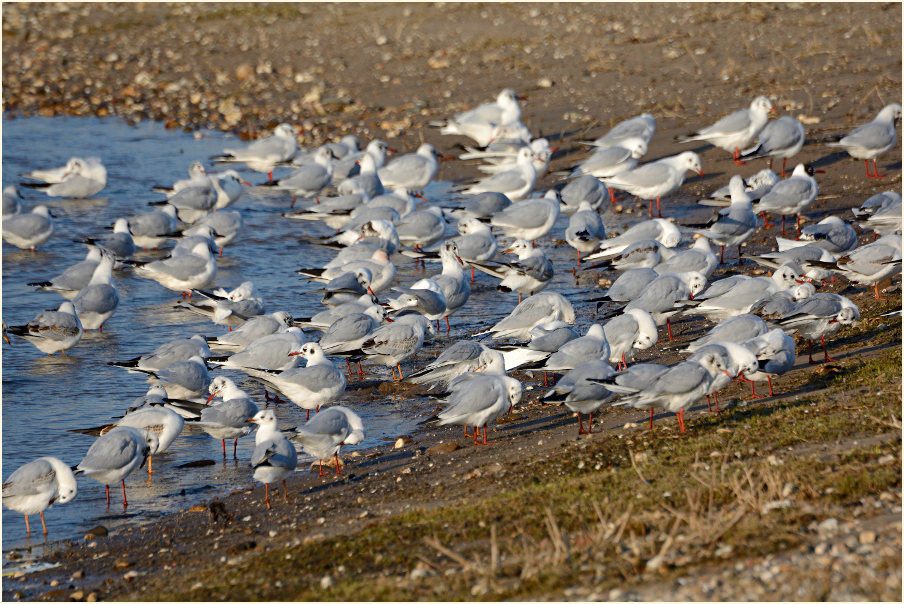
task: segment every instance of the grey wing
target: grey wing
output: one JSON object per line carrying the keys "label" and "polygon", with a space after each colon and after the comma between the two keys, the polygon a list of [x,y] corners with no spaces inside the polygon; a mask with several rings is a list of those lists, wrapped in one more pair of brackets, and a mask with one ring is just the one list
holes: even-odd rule
{"label": "grey wing", "polygon": [[743,281],[749,280],[749,277],[742,275],[733,275],[713,282],[708,288],[694,298],[698,300],[703,300],[720,296],[726,293]]}
{"label": "grey wing", "polygon": [[383,167],[378,170],[378,175],[384,183],[410,179],[425,169],[426,163],[426,158],[413,154],[396,158]]}
{"label": "grey wing", "polygon": [[201,412],[200,419],[202,423],[208,423],[237,428],[243,427],[248,424],[248,420],[258,412],[257,406],[248,399],[243,398],[225,401],[215,406],[204,408]]}
{"label": "grey wing", "polygon": [[745,109],[731,113],[710,126],[703,128],[695,134],[709,136],[739,132],[747,129],[750,125],[751,119],[749,110]]}
{"label": "grey wing", "polygon": [[210,383],[210,378],[206,369],[197,363],[185,361],[173,364],[156,373],[158,377],[170,383],[181,385],[191,390],[200,390],[206,387]]}
{"label": "grey wing", "polygon": [[212,187],[206,186],[190,186],[181,190],[169,199],[169,203],[178,208],[206,210],[212,208],[216,200],[217,196],[215,191]]}
{"label": "grey wing", "polygon": [[54,288],[65,289],[79,290],[83,288],[89,283],[98,262],[89,260],[87,261],[81,261],[69,267],[62,273],[57,276],[50,279]]}
{"label": "grey wing", "polygon": [[646,286],[660,276],[656,271],[650,268],[636,268],[626,271],[613,282],[605,294],[613,300],[618,301],[627,302],[638,296]]}
{"label": "grey wing", "polygon": [[283,188],[293,188],[309,190],[312,189],[319,189],[328,184],[330,177],[329,170],[318,164],[316,165],[307,165],[295,171],[286,178],[279,181],[279,186]]}
{"label": "grey wing", "polygon": [[767,154],[773,151],[787,149],[793,147],[804,139],[805,133],[803,125],[798,121],[788,116],[783,116],[782,118],[767,123],[760,135],[761,153]]}
{"label": "grey wing", "polygon": [[811,194],[812,190],[810,181],[800,178],[793,178],[778,182],[770,191],[760,199],[760,206],[773,207],[780,207],[788,205],[795,205],[801,199],[805,198]]}
{"label": "grey wing", "polygon": [[528,346],[530,349],[545,352],[554,352],[558,350],[567,343],[579,337],[578,334],[571,328],[562,327],[535,338],[532,338]]}
{"label": "grey wing", "polygon": [[758,316],[744,313],[730,318],[717,325],[704,337],[710,342],[726,340],[732,342],[742,342],[760,336],[768,331],[767,325],[763,319]]}
{"label": "grey wing", "polygon": [[817,318],[826,318],[831,317],[838,313],[841,307],[840,302],[836,299],[816,294],[802,301],[783,318],[803,319],[808,317]]}
{"label": "grey wing", "polygon": [[116,431],[112,431],[94,441],[83,459],[78,465],[79,469],[88,471],[113,470],[127,466],[137,453],[137,445],[134,439],[127,435]]}
{"label": "grey wing", "polygon": [[345,343],[354,341],[364,337],[376,327],[376,323],[370,316],[359,313],[355,313],[341,318],[332,324],[320,340],[320,346],[325,349],[335,347]]}
{"label": "grey wing", "polygon": [[706,254],[696,249],[688,249],[680,252],[655,267],[656,271],[661,273],[672,272],[676,272],[697,271],[705,273],[709,266],[708,258]]}
{"label": "grey wing", "polygon": [[18,467],[2,484],[2,498],[10,497],[36,495],[51,489],[55,488],[56,473],[52,465],[44,459],[38,459]]}
{"label": "grey wing", "polygon": [[491,237],[474,235],[470,235],[461,236],[454,239],[458,248],[460,257],[465,260],[472,259],[479,259],[493,251],[495,241]]}
{"label": "grey wing", "polygon": [[14,233],[24,238],[33,238],[38,234],[47,230],[50,224],[48,220],[44,217],[36,214],[29,213],[27,214],[18,214],[11,217],[4,218],[3,223],[3,231]]}
{"label": "grey wing", "polygon": [[543,202],[534,202],[529,200],[515,203],[508,207],[500,213],[494,215],[491,220],[492,224],[504,227],[507,226],[519,228],[530,228],[542,226],[546,221],[549,209],[547,204]]}
{"label": "grey wing", "polygon": [[80,332],[81,328],[75,316],[68,313],[55,311],[46,311],[41,313],[28,324],[29,333],[55,341],[64,340],[73,336]]}
{"label": "grey wing", "polygon": [[658,312],[670,309],[676,300],[686,298],[687,288],[677,277],[667,276],[667,278],[658,278],[645,287],[641,294],[626,306],[626,310],[638,308],[651,312]]}
{"label": "grey wing", "polygon": [[338,371],[331,365],[317,365],[310,367],[300,368],[299,371],[303,377],[303,384],[309,391],[316,392],[344,387],[345,381],[342,373]]}
{"label": "grey wing", "polygon": [[656,185],[670,178],[673,168],[665,164],[659,163],[650,163],[630,171],[625,172],[605,181],[614,185],[622,184],[627,186],[638,187],[647,187]]}
{"label": "grey wing", "polygon": [[492,405],[501,394],[497,380],[479,379],[473,379],[456,383],[453,391],[446,400],[448,407],[437,415],[444,419],[457,417],[481,411]]}
{"label": "grey wing", "polygon": [[507,170],[509,171],[500,172],[478,182],[474,187],[486,191],[494,191],[501,192],[516,191],[524,187],[528,182],[520,170]]}
{"label": "grey wing", "polygon": [[756,216],[753,212],[747,211],[741,212],[730,212],[711,226],[710,230],[714,237],[737,236],[749,231],[756,226]]}
{"label": "grey wing", "polygon": [[839,260],[839,267],[847,270],[851,270],[865,275],[869,275],[883,269],[883,263],[889,262],[901,258],[901,254],[900,250],[890,245],[884,244],[871,244],[853,251],[847,257],[847,262],[842,263],[843,259]]}
{"label": "grey wing", "polygon": [[680,394],[692,391],[703,383],[711,381],[711,375],[702,365],[693,361],[686,361],[672,367],[658,378],[653,389],[656,394]]}
{"label": "grey wing", "polygon": [[603,325],[604,334],[612,350],[619,350],[631,347],[637,334],[638,328],[638,324],[635,318],[629,314],[623,314],[615,317]]}
{"label": "grey wing", "polygon": [[432,368],[455,364],[476,359],[484,349],[484,346],[477,342],[470,340],[459,340],[451,346],[443,351],[441,355],[434,361],[426,366]]}
{"label": "grey wing", "polygon": [[409,325],[404,325],[390,324],[377,329],[363,348],[364,352],[378,354],[391,354],[396,352],[409,350],[414,342],[418,339],[415,328]]}
{"label": "grey wing", "polygon": [[332,408],[327,408],[317,414],[303,426],[298,429],[299,433],[303,431],[309,434],[325,435],[333,439],[338,438],[340,442],[351,430],[348,420],[345,414]]}
{"label": "grey wing", "polygon": [[96,312],[101,313],[106,312],[118,306],[119,298],[117,290],[113,286],[106,284],[98,284],[96,285],[91,285],[80,291],[78,295],[73,299],[73,304],[77,312]]}
{"label": "grey wing", "polygon": [[193,277],[204,270],[207,262],[206,259],[194,254],[187,254],[152,263],[146,266],[151,270],[169,275],[177,279],[185,281]]}
{"label": "grey wing", "polygon": [[881,124],[871,122],[857,128],[838,142],[842,145],[854,147],[879,148],[893,143],[896,136],[895,131]]}
{"label": "grey wing", "polygon": [[512,266],[525,273],[525,274],[541,281],[545,281],[551,279],[554,273],[554,268],[551,262],[544,256],[534,256],[517,261]]}

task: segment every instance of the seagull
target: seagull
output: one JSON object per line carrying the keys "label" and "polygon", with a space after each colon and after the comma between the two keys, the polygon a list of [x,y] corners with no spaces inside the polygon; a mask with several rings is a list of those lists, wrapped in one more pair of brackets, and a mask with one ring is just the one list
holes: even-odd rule
{"label": "seagull", "polygon": [[601,137],[588,144],[591,146],[602,148],[607,148],[621,145],[625,140],[637,137],[641,138],[648,145],[655,132],[655,119],[650,113],[645,113],[623,121],[617,124]]}
{"label": "seagull", "polygon": [[20,213],[23,201],[20,196],[18,191],[14,185],[9,185],[3,188],[2,199],[2,217],[5,218]]}
{"label": "seagull", "polygon": [[742,262],[740,246],[749,239],[757,227],[757,217],[753,210],[750,198],[745,191],[743,179],[740,175],[734,175],[730,181],[731,199],[731,204],[728,208],[721,210],[707,229],[695,231],[720,245],[720,264],[724,262],[724,249],[726,245],[731,246],[738,245],[738,262]]}
{"label": "seagull", "polygon": [[762,335],[768,331],[767,323],[758,316],[752,314],[744,313],[726,319],[717,324],[705,334],[693,341],[685,348],[684,352],[693,353],[710,343],[723,342],[741,343]]}
{"label": "seagull", "polygon": [[74,499],[77,493],[77,483],[71,469],[58,458],[46,456],[36,459],[21,466],[5,478],[2,485],[2,506],[23,514],[25,518],[26,532],[30,536],[28,516],[36,513],[40,514],[44,535],[48,534],[43,512],[54,503],[64,504]]}
{"label": "seagull", "polygon": [[601,253],[592,257],[587,257],[586,260],[594,259],[594,257],[600,257],[613,256],[623,251],[630,245],[641,240],[654,239],[667,248],[674,248],[680,243],[682,236],[680,231],[676,225],[667,220],[659,218],[652,218],[633,225],[625,232],[617,236],[602,240],[599,246]]}
{"label": "seagull", "polygon": [[749,108],[740,110],[732,113],[713,124],[684,136],[679,136],[674,139],[679,142],[700,141],[706,141],[720,148],[733,153],[733,160],[738,165],[745,165],[740,159],[740,150],[750,145],[766,125],[770,114],[776,113],[772,104],[766,96],[760,96],[753,100]]}
{"label": "seagull", "polygon": [[367,356],[370,361],[390,367],[393,371],[393,379],[395,380],[395,366],[399,369],[399,381],[403,379],[400,363],[414,355],[422,347],[427,332],[432,330],[432,326],[429,320],[417,313],[399,316],[391,323],[377,328],[361,346],[362,353]]}
{"label": "seagull", "polygon": [[684,303],[690,308],[684,311],[684,315],[702,315],[712,320],[721,320],[735,315],[749,312],[752,306],[764,298],[779,291],[786,291],[801,282],[797,270],[790,265],[783,265],[770,276],[752,277],[744,275],[735,275],[715,281],[711,286],[701,293],[695,295],[694,301]]}
{"label": "seagull", "polygon": [[559,350],[550,355],[545,364],[539,369],[545,372],[553,372],[570,370],[586,361],[598,359],[608,360],[610,353],[610,346],[608,342],[602,325],[594,322],[584,335],[563,344]]}
{"label": "seagull", "polygon": [[446,388],[453,379],[462,374],[476,369],[481,363],[481,354],[488,349],[485,345],[471,340],[459,340],[448,347],[433,361],[417,372],[409,374],[408,378],[411,382],[419,384],[426,383],[439,384]]}
{"label": "seagull", "polygon": [[[589,381],[589,377],[601,380],[609,378],[614,372],[607,362],[602,359],[592,359],[577,366],[564,375],[549,392],[544,395],[543,400],[546,404],[558,402],[577,414],[579,423],[579,435],[592,433],[592,414],[612,399],[614,395],[603,385]],[[581,418],[582,413],[589,414],[588,429],[584,430]]]}
{"label": "seagull", "polygon": [[209,242],[199,242],[192,247],[189,253],[151,262],[134,263],[134,269],[137,275],[156,281],[168,289],[182,293],[184,297],[193,290],[205,287],[213,283],[217,272],[217,264],[211,253]]}
{"label": "seagull", "polygon": [[66,355],[65,351],[76,345],[81,338],[83,329],[72,302],[67,300],[63,302],[57,311],[45,311],[40,313],[26,325],[8,327],[8,333],[19,336],[28,341],[44,353],[52,355],[56,352],[60,352],[62,356]]}
{"label": "seagull", "polygon": [[542,323],[559,320],[564,321],[569,324],[575,324],[575,313],[572,304],[561,294],[554,292],[541,292],[519,303],[512,312],[488,330],[474,335],[483,335],[491,332],[493,339],[512,338],[521,341],[527,341],[530,337],[529,333],[532,328]]}
{"label": "seagull", "polygon": [[627,368],[628,360],[632,358],[634,350],[646,350],[653,346],[658,340],[657,328],[652,316],[648,311],[638,308],[632,308],[606,322],[602,327],[610,349],[608,361],[616,364],[622,368]]}
{"label": "seagull", "polygon": [[[612,405],[627,405],[640,409],[649,409],[652,429],[653,409],[659,407],[677,415],[680,432],[686,432],[684,422],[684,410],[705,395],[715,376],[719,372],[727,373],[719,355],[711,353],[696,361],[684,361],[661,372],[658,365],[649,376],[645,384],[622,385],[615,383],[604,382],[606,389],[623,395]],[[644,365],[636,365],[627,371],[641,376]]]}
{"label": "seagull", "polygon": [[706,282],[705,276],[699,272],[692,271],[683,273],[668,273],[661,275],[649,283],[636,298],[632,299],[624,308],[625,312],[635,308],[648,311],[657,325],[667,324],[669,340],[672,340],[670,317],[683,309],[680,303],[692,298],[705,288]]}
{"label": "seagull", "polygon": [[362,442],[365,437],[364,425],[359,416],[351,410],[343,406],[335,406],[324,410],[311,419],[303,426],[299,426],[290,431],[289,439],[300,444],[305,452],[313,456],[319,463],[319,476],[324,476],[322,469],[324,459],[335,458],[336,464],[336,473],[341,474],[338,452],[343,445],[353,445]]}
{"label": "seagull", "polygon": [[471,281],[473,282],[474,266],[470,263],[483,263],[493,258],[498,250],[498,244],[489,226],[472,217],[468,217],[460,220],[457,225],[457,229],[460,235],[452,239],[458,249],[458,254],[464,268],[471,267]]}
{"label": "seagull", "polygon": [[648,284],[660,276],[658,272],[651,268],[633,268],[625,271],[611,284],[602,297],[590,300],[593,302],[629,302],[638,296]]}
{"label": "seagull", "polygon": [[600,241],[606,239],[606,232],[598,213],[587,200],[581,202],[576,212],[572,214],[565,232],[565,238],[569,245],[577,250],[578,267],[581,262],[581,252],[588,253],[596,249]]}
{"label": "seagull", "polygon": [[30,213],[20,213],[5,217],[2,221],[2,239],[7,242],[21,249],[30,249],[33,253],[35,248],[47,242],[53,233],[54,228],[50,213],[46,206],[41,205],[34,207]]}
{"label": "seagull", "polygon": [[773,157],[782,157],[781,179],[785,177],[786,160],[798,153],[804,145],[806,135],[803,123],[790,116],[782,116],[776,120],[768,122],[760,133],[758,143],[751,148],[741,151],[740,157],[746,159],[770,157],[769,171],[771,171]]}
{"label": "seagull", "polygon": [[219,247],[219,256],[222,257],[223,253],[223,248],[234,241],[243,225],[243,221],[240,212],[233,210],[220,210],[201,218],[195,225],[183,231],[184,235],[193,235],[202,233],[205,227],[210,229],[214,235],[214,244]]}
{"label": "seagull", "polygon": [[[108,250],[113,253],[117,260],[129,259],[135,253],[136,247],[134,240],[129,230],[128,220],[124,218],[118,218],[114,223],[112,233],[107,234],[100,238],[87,238],[82,241],[90,246],[99,246]],[[121,263],[117,262],[117,267],[121,267]]]}
{"label": "seagull", "polygon": [[[760,171],[751,176],[744,179],[745,191],[753,201],[759,200],[764,195],[770,191],[773,186],[779,182],[779,176],[767,168]],[[730,187],[727,185],[717,190],[710,195],[711,199],[697,201],[702,205],[708,205],[725,206],[729,205],[731,196]]]}
{"label": "seagull", "polygon": [[32,183],[26,182],[21,184],[26,187],[41,191],[52,197],[77,198],[88,198],[101,191],[106,185],[107,172],[105,168],[99,159],[95,157],[85,159],[77,157],[72,157],[63,168],[46,171],[35,171],[24,176],[32,179],[43,180],[43,183]]}
{"label": "seagull", "polygon": [[420,146],[415,154],[408,154],[397,157],[378,170],[378,175],[385,188],[403,187],[411,191],[419,191],[424,189],[433,179],[438,169],[437,158],[438,154],[432,145],[425,143]]}
{"label": "seagull", "polygon": [[494,102],[481,105],[473,109],[457,114],[445,122],[434,124],[441,126],[440,133],[446,135],[463,135],[473,139],[482,147],[489,145],[493,137],[493,130],[495,126],[508,124],[519,121],[521,116],[521,110],[518,102],[522,98],[513,90],[508,88],[501,91]]}
{"label": "seagull", "polygon": [[860,319],[859,309],[852,301],[840,295],[827,293],[817,293],[801,301],[787,314],[775,322],[787,331],[795,330],[802,336],[808,340],[809,350],[809,361],[812,365],[817,362],[812,359],[812,342],[819,339],[823,347],[825,362],[832,362],[837,361],[828,356],[825,341],[825,336],[835,333],[844,325],[848,325]]}
{"label": "seagull", "polygon": [[298,350],[288,353],[293,357],[301,356],[308,363],[303,367],[293,367],[280,371],[250,368],[242,370],[250,375],[268,384],[285,395],[289,400],[306,411],[306,417],[310,417],[310,410],[319,411],[320,407],[335,401],[345,392],[346,384],[345,377],[324,354],[319,344],[315,342],[306,342]]}
{"label": "seagull", "polygon": [[158,445],[158,438],[154,433],[127,426],[118,426],[101,436],[93,442],[82,461],[76,466],[74,476],[86,475],[105,485],[106,489],[107,508],[110,502],[110,485],[121,481],[123,494],[123,508],[128,506],[125,489],[124,478],[144,464],[148,456]]}
{"label": "seagull", "polygon": [[465,196],[465,202],[462,207],[448,210],[448,214],[460,220],[466,218],[488,218],[511,205],[511,200],[503,194],[498,192],[486,192],[477,194]]}
{"label": "seagull", "polygon": [[742,343],[747,349],[754,353],[758,361],[758,371],[751,373],[747,373],[744,377],[751,382],[751,397],[756,398],[763,398],[755,394],[755,381],[767,380],[769,387],[769,396],[775,396],[771,380],[773,376],[782,374],[793,368],[796,361],[796,347],[794,339],[787,334],[780,328],[776,328],[768,332]]}
{"label": "seagull", "polygon": [[838,216],[829,216],[815,224],[807,225],[802,228],[799,239],[806,245],[812,245],[823,248],[834,254],[839,254],[850,251],[857,246],[857,234],[854,229]]}
{"label": "seagull", "polygon": [[570,215],[574,214],[583,201],[588,202],[592,210],[597,211],[609,201],[614,202],[613,194],[594,176],[586,174],[573,179],[560,190],[561,206],[561,212]]}
{"label": "seagull", "polygon": [[207,399],[208,405],[215,397],[221,397],[221,401],[201,410],[200,415],[191,421],[209,435],[222,441],[224,460],[226,456],[226,438],[234,438],[234,457],[236,456],[237,438],[248,435],[252,429],[248,421],[257,414],[259,410],[246,393],[235,385],[231,379],[223,376],[217,376],[211,382],[208,389],[210,395]]}
{"label": "seagull", "polygon": [[[647,143],[641,137],[631,137],[623,141],[617,146],[598,148],[591,156],[580,163],[572,170],[570,177],[585,175],[590,175],[598,179],[610,178],[636,168],[639,159],[647,153]],[[613,203],[615,202],[612,191],[607,192]]]}
{"label": "seagull", "polygon": [[[359,350],[362,345],[385,319],[386,315],[386,309],[379,305],[373,305],[362,312],[354,312],[338,318],[332,323],[320,339],[319,343],[325,354],[336,356],[345,356],[345,352]],[[351,367],[348,359],[346,357],[348,372],[351,375]],[[359,365],[358,375],[364,374]]]}
{"label": "seagull", "polygon": [[[522,386],[518,380],[509,376],[491,375],[479,375],[471,379],[452,385],[449,396],[444,400],[448,407],[438,414],[438,425],[458,424],[464,426],[467,437],[467,426],[474,426],[474,445],[486,445],[491,443],[487,440],[486,426],[489,422],[505,415],[521,400]],[[483,427],[483,443],[477,440],[480,427]]]}
{"label": "seagull", "polygon": [[169,205],[175,207],[179,219],[188,224],[193,224],[213,211],[218,199],[218,193],[209,177],[203,172],[196,172],[192,177],[189,184],[177,190],[164,201],[152,202],[148,205]]}
{"label": "seagull", "polygon": [[176,208],[170,205],[165,205],[158,210],[142,213],[128,218],[129,231],[136,245],[146,250],[150,248],[156,249],[169,238],[177,236],[181,234],[179,227]]}
{"label": "seagull", "polygon": [[445,318],[447,325],[447,335],[450,331],[449,316],[465,305],[471,294],[471,289],[462,269],[464,263],[458,254],[458,246],[454,241],[450,240],[443,243],[440,249],[440,257],[442,265],[442,272],[430,278],[439,285],[445,298],[445,309],[440,318]]}
{"label": "seagull", "polygon": [[288,502],[287,486],[285,478],[294,471],[297,465],[297,453],[295,448],[278,428],[275,414],[273,410],[266,409],[260,411],[247,421],[259,425],[255,438],[256,445],[251,460],[251,464],[254,469],[253,475],[254,479],[265,484],[265,501],[268,509],[272,509],[269,498],[269,483],[282,480],[284,488],[284,500]]}
{"label": "seagull", "polygon": [[611,177],[603,179],[603,183],[612,188],[623,190],[642,199],[649,200],[649,214],[652,219],[652,202],[655,197],[659,217],[661,218],[660,198],[678,190],[684,182],[686,171],[690,170],[703,175],[699,157],[693,152],[688,151],[677,155],[668,157],[642,165],[632,170],[626,171]]}
{"label": "seagull", "polygon": [[609,254],[609,250],[593,254],[587,257],[588,260],[603,257],[600,262],[588,266],[583,270],[593,270],[597,269],[623,271],[638,268],[651,268],[670,258],[675,252],[655,239],[641,239],[628,245],[617,254]]}
{"label": "seagull", "polygon": [[201,290],[191,290],[194,297],[180,302],[177,308],[185,308],[195,313],[209,318],[215,323],[221,325],[238,326],[251,317],[263,314],[264,310],[263,300],[252,282],[246,280],[230,292],[222,288],[209,292]]}
{"label": "seagull", "polygon": [[464,194],[474,194],[488,192],[498,192],[505,195],[514,202],[525,198],[533,189],[537,179],[537,172],[533,164],[535,156],[532,150],[528,147],[523,147],[518,153],[515,165],[507,170],[498,172],[462,189]]}
{"label": "seagull", "polygon": [[208,389],[211,380],[204,359],[199,355],[195,355],[185,361],[175,362],[160,370],[154,371],[147,371],[135,368],[136,371],[140,371],[149,375],[148,381],[155,384],[162,384],[166,390],[168,399],[187,399],[202,396]]}
{"label": "seagull", "polygon": [[242,350],[229,356],[210,357],[209,362],[213,365],[228,369],[233,369],[245,372],[250,369],[264,369],[274,371],[280,371],[291,368],[297,365],[296,359],[290,353],[301,350],[302,345],[306,343],[306,337],[300,328],[293,326],[282,332],[264,336],[253,341]]}
{"label": "seagull", "polygon": [[154,434],[157,438],[156,446],[152,446],[148,453],[148,484],[151,484],[152,466],[152,456],[164,452],[181,432],[184,425],[184,420],[181,415],[165,406],[147,406],[128,413],[114,424],[114,426],[127,426],[139,429]]}
{"label": "seagull", "polygon": [[227,148],[222,155],[212,157],[216,163],[245,163],[254,171],[267,173],[269,182],[273,180],[272,173],[275,166],[292,158],[298,149],[296,134],[301,134],[291,124],[283,123],[275,128],[272,136],[255,141],[243,149],[237,149]]}
{"label": "seagull", "polygon": [[554,190],[550,190],[541,198],[535,198],[527,199],[511,205],[493,215],[490,220],[491,224],[501,229],[509,237],[531,241],[538,239],[551,231],[560,213],[560,203],[557,194]]}
{"label": "seagull", "polygon": [[476,268],[501,280],[496,289],[505,292],[518,291],[520,303],[524,294],[531,296],[542,290],[547,286],[554,275],[554,266],[541,248],[532,247],[528,241],[521,239],[514,241],[510,248],[505,249],[502,253],[515,253],[518,257],[517,261],[511,262],[500,262],[487,265],[472,263]]}
{"label": "seagull", "polygon": [[88,285],[101,257],[101,250],[96,245],[88,244],[88,252],[84,259],[72,265],[59,274],[46,281],[28,283],[27,285],[58,294],[70,300],[76,296],[81,289]]}
{"label": "seagull", "polygon": [[366,293],[374,294],[371,284],[373,277],[372,271],[366,265],[357,265],[353,263],[348,271],[343,272],[331,279],[323,287],[304,293],[319,293],[323,294],[320,302],[328,307],[332,307],[358,299],[362,295]]}
{"label": "seagull", "polygon": [[709,239],[704,236],[699,236],[690,248],[677,252],[653,267],[657,273],[674,272],[681,272],[691,270],[700,272],[710,279],[719,262],[710,245]]}
{"label": "seagull", "polygon": [[804,266],[814,266],[842,274],[851,281],[861,284],[874,284],[876,300],[883,298],[879,295],[878,286],[879,282],[901,272],[902,268],[901,235],[886,235],[875,241],[857,248],[846,254],[837,257],[835,262],[823,262],[816,260],[804,260]]}
{"label": "seagull", "polygon": [[894,191],[886,191],[869,197],[859,208],[851,210],[859,220],[861,226],[865,229],[873,230],[877,239],[879,235],[897,234],[901,233],[902,214],[901,207],[902,202],[900,194]]}
{"label": "seagull", "polygon": [[[566,322],[559,320],[554,320],[534,326],[529,331],[530,340],[526,346],[504,345],[497,348],[502,352],[504,368],[508,371],[527,366],[532,368],[539,367],[553,354],[569,342],[579,337],[578,333]],[[544,384],[548,385],[545,372],[544,374]]]}
{"label": "seagull", "polygon": [[797,219],[797,232],[800,233],[800,213],[814,201],[818,192],[818,185],[812,175],[823,171],[816,171],[811,165],[798,164],[789,178],[781,181],[762,197],[752,210],[757,213],[762,213],[765,221],[764,227],[768,228],[775,225],[768,223],[767,212],[778,213],[782,215],[782,235],[785,235],[784,225],[786,216],[795,215]]}
{"label": "seagull", "polygon": [[[840,136],[826,145],[843,148],[850,155],[856,159],[863,159],[865,164],[867,178],[880,178],[886,175],[878,173],[876,158],[890,149],[895,145],[897,139],[895,126],[897,121],[901,119],[902,104],[892,103],[883,108],[873,121],[859,127],[846,135]],[[870,159],[873,163],[874,169],[871,175],[868,165]]]}
{"label": "seagull", "polygon": [[444,237],[447,226],[441,211],[438,207],[433,206],[423,210],[412,212],[402,217],[396,226],[396,230],[400,245],[411,246],[416,251],[433,246]]}
{"label": "seagull", "polygon": [[330,148],[322,147],[313,154],[314,163],[303,165],[295,170],[288,176],[275,182],[266,183],[266,185],[291,192],[293,196],[292,207],[294,207],[296,197],[310,198],[316,197],[323,188],[330,184],[332,177],[332,162],[335,158]]}
{"label": "seagull", "polygon": [[278,311],[270,314],[252,317],[230,332],[216,337],[206,337],[208,344],[211,348],[234,350],[243,349],[256,339],[285,330],[293,324],[293,320],[290,314],[284,311]]}
{"label": "seagull", "polygon": [[113,255],[108,250],[101,250],[101,258],[88,284],[76,294],[72,301],[75,310],[84,330],[95,329],[102,331],[103,324],[112,316],[119,304],[120,298],[112,277],[112,270],[115,260]]}

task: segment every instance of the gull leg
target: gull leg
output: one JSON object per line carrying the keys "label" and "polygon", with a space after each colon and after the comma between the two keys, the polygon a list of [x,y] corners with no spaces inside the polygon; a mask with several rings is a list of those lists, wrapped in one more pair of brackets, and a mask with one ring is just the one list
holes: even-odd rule
{"label": "gull leg", "polygon": [[770,396],[774,396],[772,384],[771,380],[771,376],[767,376],[767,380],[769,385],[769,388]]}
{"label": "gull leg", "polygon": [[110,490],[109,485],[105,485],[106,489],[106,500],[107,508],[109,508],[110,504]]}
{"label": "gull leg", "polygon": [[121,478],[121,483],[123,495],[123,506],[125,509],[128,505],[125,488],[124,481],[124,477],[122,480]]}
{"label": "gull leg", "polygon": [[825,362],[837,362],[837,360],[833,359],[828,356],[827,350],[824,338],[824,336],[821,337],[821,342],[824,352],[824,356]]}
{"label": "gull leg", "polygon": [[733,160],[736,165],[741,166],[746,165],[746,162],[740,160],[740,150],[736,147],[733,153]]}
{"label": "gull leg", "polygon": [[284,499],[287,503],[288,501],[287,485],[286,480],[283,480],[284,492]]}
{"label": "gull leg", "polygon": [[651,407],[650,412],[650,419],[649,428],[652,432],[653,428],[653,421],[654,411]]}
{"label": "gull leg", "polygon": [[764,220],[764,228],[770,228],[775,226],[775,224],[769,222],[768,217],[765,211],[762,211],[761,213]]}
{"label": "gull leg", "polygon": [[808,347],[809,363],[812,364],[817,364],[817,362],[813,360],[812,353],[812,343],[813,342],[808,339]]}
{"label": "gull leg", "polygon": [[584,430],[582,422],[581,414],[579,411],[578,413],[579,431],[579,435],[585,434],[588,433]]}
{"label": "gull leg", "polygon": [[28,514],[24,515],[26,527],[26,531],[27,535],[30,535],[30,527],[29,525]]}
{"label": "gull leg", "polygon": [[271,504],[269,498],[269,491],[268,486],[269,486],[266,482],[265,485],[265,502],[268,510],[271,509]]}
{"label": "gull leg", "polygon": [[[235,438],[234,441],[234,459],[237,459],[237,438]],[[225,441],[224,442],[225,444]]]}
{"label": "gull leg", "polygon": [[336,473],[337,475],[341,475],[342,473],[340,469],[338,455],[338,453],[334,453],[334,457],[336,462]]}
{"label": "gull leg", "polygon": [[43,535],[47,536],[48,532],[44,517],[43,510],[39,512],[41,520],[43,531]]}

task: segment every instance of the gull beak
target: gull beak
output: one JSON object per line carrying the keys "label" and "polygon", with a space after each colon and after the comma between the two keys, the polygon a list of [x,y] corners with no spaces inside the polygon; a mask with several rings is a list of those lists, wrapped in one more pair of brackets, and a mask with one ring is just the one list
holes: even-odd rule
{"label": "gull beak", "polygon": [[700,170],[698,170],[698,173],[700,177],[704,177],[704,173]]}
{"label": "gull beak", "polygon": [[292,352],[288,353],[288,356],[298,356],[304,354],[301,352]]}
{"label": "gull beak", "polygon": [[215,392],[209,396],[206,400],[207,404],[208,403],[214,398],[217,396],[218,392]]}
{"label": "gull beak", "polygon": [[726,370],[722,369],[724,370],[721,370],[724,374],[730,378],[732,378],[731,373]]}
{"label": "gull beak", "polygon": [[462,259],[456,254],[455,253],[455,257],[458,262],[463,266],[464,266],[464,263]]}
{"label": "gull beak", "polygon": [[503,250],[503,253],[514,253],[514,251],[512,248],[508,248]]}
{"label": "gull beak", "polygon": [[369,285],[367,288],[367,292],[373,296],[375,296],[375,294],[371,287]]}
{"label": "gull beak", "polygon": [[244,180],[242,180],[240,181],[242,185],[249,186],[249,187],[253,185],[249,182]]}
{"label": "gull beak", "polygon": [[777,111],[774,107],[769,110],[769,115],[774,117],[777,116]]}
{"label": "gull beak", "polygon": [[252,418],[250,418],[246,421],[249,423],[258,423]]}

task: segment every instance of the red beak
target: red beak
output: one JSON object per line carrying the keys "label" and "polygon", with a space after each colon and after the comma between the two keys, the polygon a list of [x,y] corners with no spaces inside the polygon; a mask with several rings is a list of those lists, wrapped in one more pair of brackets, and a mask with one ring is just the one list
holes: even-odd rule
{"label": "red beak", "polygon": [[301,352],[292,352],[288,353],[288,356],[298,356],[302,354]]}
{"label": "red beak", "polygon": [[219,392],[215,392],[208,397],[206,401],[208,404],[218,393]]}

